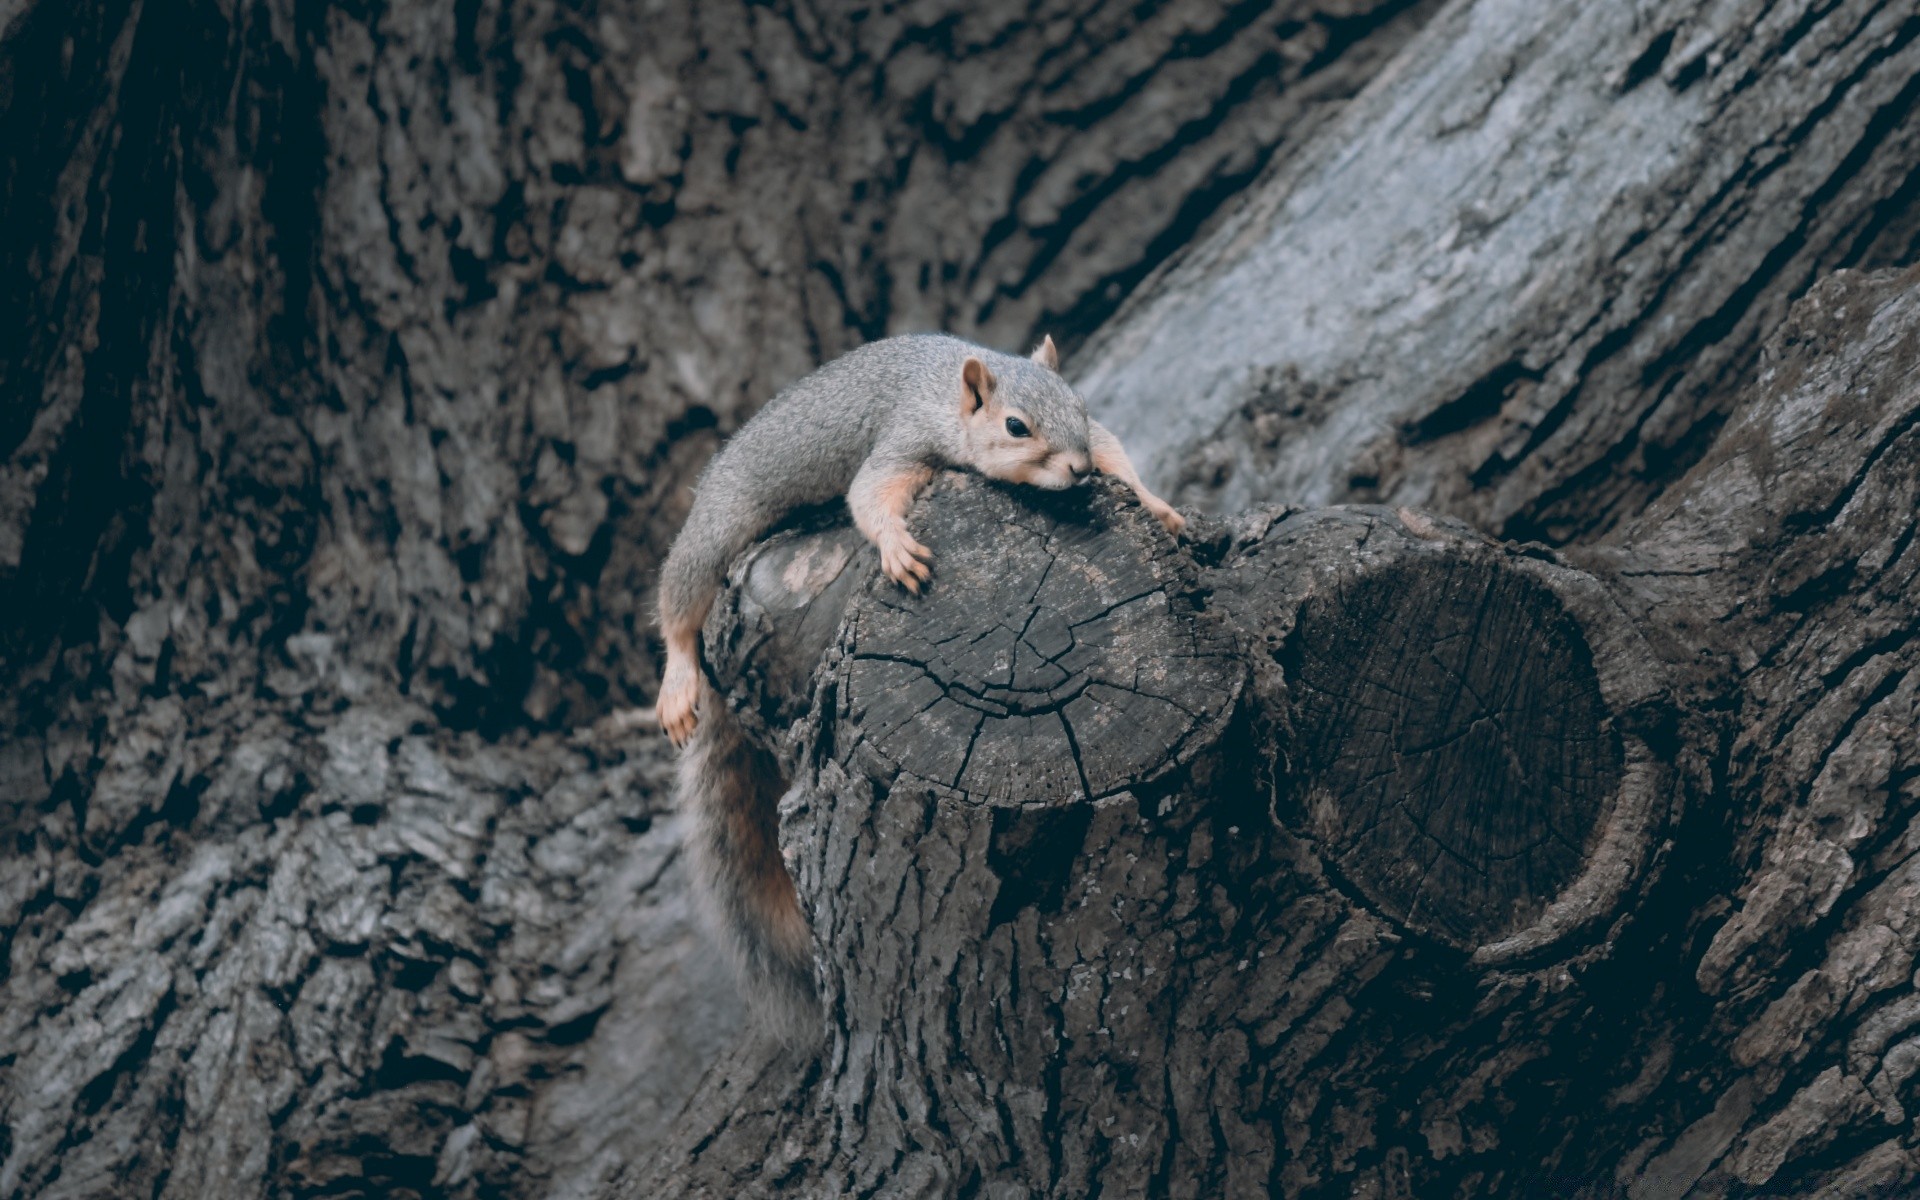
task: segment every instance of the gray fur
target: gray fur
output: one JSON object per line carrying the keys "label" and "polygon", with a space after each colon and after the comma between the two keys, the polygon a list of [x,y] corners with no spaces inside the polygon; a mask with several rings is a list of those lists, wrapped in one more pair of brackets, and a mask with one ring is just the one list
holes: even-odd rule
{"label": "gray fur", "polygon": [[679,612],[705,611],[733,559],[794,510],[845,496],[856,474],[870,459],[882,464],[966,465],[958,419],[962,365],[968,356],[980,359],[997,377],[1000,403],[1027,414],[1036,431],[1059,449],[1087,451],[1087,412],[1083,401],[1060,375],[1026,358],[999,353],[947,335],[921,334],[889,338],[857,348],[782,390],[717,453],[699,479],[693,509],[670,551],[660,578],[663,610]]}

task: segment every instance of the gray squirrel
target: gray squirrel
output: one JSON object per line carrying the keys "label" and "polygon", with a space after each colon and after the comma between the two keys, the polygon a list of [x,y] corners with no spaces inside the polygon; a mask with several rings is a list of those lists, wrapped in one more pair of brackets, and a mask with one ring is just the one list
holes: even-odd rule
{"label": "gray squirrel", "polygon": [[1072,488],[1097,471],[1122,480],[1174,536],[1184,530],[1185,518],[1144,486],[1118,439],[1088,417],[1085,403],[1060,374],[1057,352],[1050,335],[1026,358],[999,353],[950,336],[925,334],[891,337],[850,351],[778,393],[721,448],[700,477],[691,511],[663,566],[658,615],[668,654],[655,714],[682,755],[677,799],[694,823],[691,846],[696,881],[757,1008],[784,1036],[801,1036],[816,1010],[809,929],[778,848],[776,805],[783,785],[770,759],[748,744],[737,722],[706,686],[700,664],[700,633],[732,560],[795,510],[845,497],[857,528],[878,548],[885,575],[915,594],[929,577],[930,552],[911,535],[904,519],[919,492],[941,466],[969,468],[990,478],[1048,489]]}

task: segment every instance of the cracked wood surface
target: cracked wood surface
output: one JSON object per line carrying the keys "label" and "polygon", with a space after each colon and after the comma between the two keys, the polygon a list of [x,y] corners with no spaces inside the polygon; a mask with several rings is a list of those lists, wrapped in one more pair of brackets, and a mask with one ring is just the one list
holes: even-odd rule
{"label": "cracked wood surface", "polygon": [[[819,1062],[750,1047],[726,1061],[684,1113],[662,1158],[614,1196],[961,1194],[984,1187],[1015,1195],[1340,1193],[1357,1183],[1440,1186],[1427,1166],[1401,1157],[1357,1163],[1324,1122],[1359,1094],[1367,1122],[1387,1122],[1405,1093],[1380,1095],[1384,1081],[1418,1078],[1445,1092],[1451,1070],[1478,1070],[1488,1037],[1580,971],[1618,970],[1612,944],[1655,878],[1656,847],[1674,813],[1673,712],[1662,669],[1593,577],[1487,541],[1466,527],[1402,510],[1265,511],[1201,533],[1201,567],[1110,487],[1074,498],[1015,492],[953,476],[917,509],[914,530],[936,549],[936,586],[926,599],[897,595],[839,529],[784,534],[746,557],[708,635],[728,652],[714,665],[736,708],[794,712],[764,689],[775,679],[813,700],[791,731],[764,725],[801,783],[782,802],[783,846],[814,928],[829,1029]],[[927,659],[983,664],[958,687],[987,695],[1020,679],[1020,653],[972,653],[1009,624],[1027,625],[1038,580],[1067,579],[1052,615],[1069,630],[1098,623],[1125,593],[1160,596],[1128,637],[1093,639],[1098,661],[1135,664],[1165,687],[1219,698],[1214,721],[1189,741],[1192,715],[1161,713],[1124,731],[1161,757],[1101,788],[1066,772],[1084,746],[1020,756],[1029,773],[970,787],[969,758],[948,774],[966,733],[946,718],[915,720],[946,705],[971,714],[972,744],[997,724],[1025,733],[1029,716],[1003,699],[993,714],[947,699],[955,683],[925,687]],[[1550,662],[1557,696],[1584,681],[1589,721],[1577,731],[1614,749],[1610,775],[1550,740],[1555,728],[1468,740],[1422,811],[1428,827],[1377,821],[1378,791],[1324,772],[1370,730],[1328,704],[1326,680],[1298,668],[1302,645],[1330,643],[1320,626],[1348,621],[1381,638],[1344,680],[1398,679],[1411,702],[1387,712],[1380,731],[1391,741],[1451,722],[1470,734],[1488,718],[1478,709],[1421,695],[1434,664],[1506,682],[1505,703],[1550,721],[1554,705],[1527,692],[1539,644],[1492,635],[1457,646],[1491,586],[1520,598],[1510,615],[1550,630],[1586,674]],[[1563,870],[1425,872],[1424,904],[1404,903],[1405,863],[1433,864],[1433,827],[1468,845],[1502,845],[1532,818],[1576,828],[1578,860]],[[1358,854],[1327,834],[1328,813],[1378,828]],[[807,608],[831,614],[843,632],[829,645],[791,614]],[[1249,705],[1217,673],[1225,662],[1254,665]],[[1530,776],[1505,796],[1483,780],[1519,759]],[[1158,665],[1140,645],[1209,646]],[[1390,588],[1406,625],[1382,619],[1378,587]],[[1432,764],[1422,746],[1402,744],[1413,771]],[[975,551],[941,552],[1013,524]],[[1156,567],[1140,585],[1102,588],[1140,569]],[[889,671],[878,687],[859,684],[868,663]],[[1327,1109],[1298,1105],[1301,1095],[1330,1093]],[[791,666],[826,652],[811,677]]]}
{"label": "cracked wood surface", "polygon": [[[1160,781],[1093,802],[999,808],[858,753],[865,715],[832,694],[860,640],[851,634],[807,685],[815,709],[797,725],[801,785],[783,807],[783,841],[814,923],[829,1027],[818,1059],[747,1046],[724,1061],[684,1112],[660,1161],[634,1170],[612,1196],[1082,1194],[1679,1197],[1901,1195],[1920,1183],[1911,1112],[1920,1099],[1920,1004],[1915,1003],[1920,800],[1914,657],[1920,626],[1920,273],[1835,276],[1797,305],[1731,435],[1647,515],[1580,555],[1490,543],[1460,523],[1403,509],[1263,510],[1195,531],[1208,619],[1226,622],[1250,655],[1253,683],[1221,735]],[[1376,797],[1326,767],[1370,727],[1319,717],[1324,707],[1392,678],[1386,733],[1412,739],[1442,717],[1471,732],[1487,706],[1434,698],[1432,678],[1501,679],[1522,704],[1532,657],[1588,653],[1591,673],[1555,672],[1561,690],[1591,679],[1584,735],[1617,739],[1619,774],[1593,771],[1594,751],[1488,737],[1454,764],[1445,825],[1458,846],[1523,835],[1531,819],[1594,821],[1581,843],[1591,887],[1548,868],[1501,878],[1510,907],[1488,913],[1489,871],[1470,881],[1458,923],[1405,903],[1394,874],[1435,827],[1399,827],[1397,854],[1355,857],[1340,838]],[[1308,658],[1356,636],[1366,650],[1332,683]],[[1470,662],[1450,610],[1530,625],[1469,638]],[[1621,781],[1596,805],[1567,786],[1595,777]],[[1506,587],[1504,614],[1457,598]],[[1508,795],[1489,776],[1510,767],[1531,780]],[[1530,715],[1550,731],[1556,701],[1537,697]]]}
{"label": "cracked wood surface", "polygon": [[1405,510],[1362,508],[1286,515],[1210,579],[1217,599],[1266,651],[1257,679],[1262,704],[1283,730],[1288,818],[1313,839],[1331,872],[1397,926],[1471,954],[1481,964],[1525,958],[1576,933],[1604,934],[1645,878],[1651,853],[1675,806],[1666,726],[1674,720],[1667,673],[1625,614],[1593,577],[1542,556],[1496,545],[1461,523]]}
{"label": "cracked wood surface", "polygon": [[1583,642],[1549,591],[1523,577],[1464,561],[1434,580],[1415,570],[1386,570],[1360,578],[1349,594],[1316,601],[1300,618],[1282,664],[1299,703],[1289,717],[1308,753],[1299,769],[1313,831],[1335,869],[1364,886],[1372,903],[1403,923],[1472,949],[1530,922],[1572,882],[1621,781],[1622,757]]}
{"label": "cracked wood surface", "polygon": [[918,505],[913,528],[936,557],[936,581],[922,598],[898,592],[872,574],[846,615],[846,650],[834,682],[841,716],[860,738],[845,749],[866,775],[903,776],[948,788],[987,805],[1035,807],[1097,799],[1148,782],[1212,739],[1235,698],[1245,669],[1230,642],[1195,617],[1192,570],[1169,540],[1150,537],[1139,506],[1114,507],[1109,484],[1048,496],[1023,495],[972,476],[952,475],[935,503]]}

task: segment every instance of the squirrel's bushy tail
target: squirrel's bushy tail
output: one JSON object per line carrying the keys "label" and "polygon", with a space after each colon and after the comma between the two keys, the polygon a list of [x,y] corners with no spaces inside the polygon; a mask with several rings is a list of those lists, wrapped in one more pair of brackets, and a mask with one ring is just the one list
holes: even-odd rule
{"label": "squirrel's bushy tail", "polygon": [[791,1043],[819,1035],[820,1009],[814,985],[811,934],[778,847],[777,806],[785,784],[772,757],[749,744],[736,718],[719,697],[703,685],[700,723],[679,759],[678,804],[690,817],[694,872],[709,918],[742,976],[749,1003],[776,1035]]}

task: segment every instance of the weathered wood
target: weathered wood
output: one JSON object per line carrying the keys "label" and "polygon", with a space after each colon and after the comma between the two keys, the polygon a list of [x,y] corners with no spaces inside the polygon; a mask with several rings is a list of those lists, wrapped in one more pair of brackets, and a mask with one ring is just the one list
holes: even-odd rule
{"label": "weathered wood", "polygon": [[[779,383],[868,335],[936,323],[1014,345],[1041,323],[1084,334],[1279,151],[1243,219],[1311,261],[1272,276],[1271,312],[1314,317],[1231,330],[1223,302],[1168,351],[1206,350],[1126,406],[1136,452],[1163,440],[1216,367],[1274,364],[1197,446],[1188,499],[1221,504],[1330,448],[1326,478],[1358,498],[1425,499],[1506,533],[1575,540],[1566,563],[1604,579],[1669,668],[1683,719],[1669,734],[1686,805],[1625,880],[1620,921],[1583,926],[1506,965],[1470,964],[1433,929],[1354,912],[1366,895],[1334,870],[1282,921],[1285,949],[1247,960],[1262,989],[1178,1052],[1230,1113],[1286,1097],[1276,1125],[1182,1124],[1177,1178],[1336,1193],[1896,1194],[1912,1185],[1913,1035],[1899,981],[1911,964],[1913,468],[1900,308],[1857,279],[1837,283],[1766,365],[1752,350],[1821,271],[1914,256],[1914,15],[1899,5],[1465,5],[1338,128],[1323,124],[1433,10],[1433,4],[917,5],[883,11],[495,0],[449,6],[27,0],[0,10],[0,330],[0,596],[0,945],[0,1173],[29,1193],[261,1194],[289,1190],[577,1194],[641,1145],[702,1063],[738,1036],[730,992],[685,922],[656,746],[569,740],[564,730],[650,693],[650,577],[704,453]],[[826,1142],[758,1135],[794,1119],[760,1049],[742,1049],[729,1136],[760,1153],[706,1179],[773,1173]],[[1241,262],[1226,241],[1146,292],[1141,313]],[[1801,400],[1748,421],[1749,381],[1806,371]],[[1214,1067],[1263,1037],[1295,1057],[1263,1076]],[[1048,897],[1051,834],[1001,843]],[[1212,921],[1266,920],[1252,900],[1219,869]],[[1260,834],[1323,871],[1307,821]],[[1091,379],[1131,344],[1119,337],[1077,360]],[[1007,1145],[1060,1144],[1043,1112]]]}
{"label": "weathered wood", "polygon": [[[118,746],[80,812],[51,811],[3,879],[11,967],[0,990],[1,1196],[247,1195],[294,1191],[394,1194],[522,1188],[577,1194],[642,1147],[684,1099],[684,1080],[745,1032],[738,1007],[711,1002],[733,985],[706,949],[682,881],[677,818],[663,809],[670,759],[652,742],[628,749],[549,738],[504,745],[437,731],[424,708],[236,712],[231,703],[208,712],[213,730],[195,729],[175,707],[116,728]],[[39,744],[11,739],[0,758],[16,786]],[[102,868],[82,875],[63,857],[75,843],[109,851]],[[141,831],[116,848],[106,832],[119,820]],[[184,826],[230,834],[182,845]],[[670,1027],[649,1016],[655,1009],[682,1014]]]}
{"label": "weathered wood", "polygon": [[1913,1002],[1920,864],[1920,462],[1920,270],[1897,274],[1835,276],[1798,304],[1770,349],[1756,402],[1740,412],[1683,487],[1579,559],[1609,574],[1637,624],[1663,633],[1703,700],[1721,711],[1717,795],[1684,830],[1692,886],[1670,898],[1673,947],[1651,963],[1694,1008],[1672,1012],[1667,1027],[1643,1020],[1628,1055],[1659,1054],[1665,1065],[1647,1084],[1644,1104],[1673,1104],[1677,1119],[1656,1134],[1636,1131],[1620,1172],[1635,1200],[1682,1195],[1905,1195],[1920,1187],[1920,1163],[1907,1118],[1915,1110],[1920,1019]]}
{"label": "weathered wood", "polygon": [[[1088,748],[1033,736],[1025,713],[951,703],[955,689],[996,696],[982,675],[1018,679],[1018,654],[958,659],[994,630],[1032,619],[1038,580],[1070,581],[1052,608],[1071,627],[1112,610],[1113,597],[1084,588],[1169,559],[1151,524],[1105,489],[1078,503],[957,479],[925,500],[915,520],[936,552],[936,587],[925,600],[900,596],[857,554],[872,581],[851,602],[835,583],[816,603],[843,616],[843,637],[810,681],[785,672],[815,703],[788,758],[805,782],[782,806],[783,842],[815,930],[832,1042],[819,1066],[741,1054],[695,1100],[656,1174],[621,1195],[863,1194],[910,1179],[933,1195],[965,1191],[973,1179],[1024,1194],[1079,1195],[1093,1188],[1204,1196],[1286,1185],[1287,1104],[1324,1028],[1294,1023],[1329,1001],[1349,1012],[1370,979],[1391,967],[1398,987],[1437,986],[1466,960],[1393,950],[1405,938],[1473,952],[1473,974],[1516,963],[1520,981],[1598,964],[1653,873],[1654,850],[1672,814],[1671,748],[1647,740],[1674,723],[1662,669],[1594,579],[1414,513],[1362,510],[1267,514],[1244,521],[1224,563],[1154,571],[1154,595],[1184,574],[1203,611],[1157,601],[1141,610],[1149,625],[1109,644],[1148,675],[1155,625],[1214,651],[1177,657],[1162,688],[1214,676],[1211,733],[1184,744],[1191,715],[1159,713],[1127,730],[1159,755],[1156,771],[1127,765],[1111,790],[1064,773]],[[838,561],[838,533],[780,538],[735,574],[743,594],[779,578],[796,598],[825,578],[776,565]],[[1392,778],[1378,759],[1404,754],[1440,782],[1401,789],[1421,823],[1387,820],[1381,793],[1331,778],[1372,730],[1392,745],[1367,748],[1363,779]],[[954,749],[1019,731],[1028,743],[1011,771],[970,787],[972,759],[950,772]],[[807,636],[737,635],[738,616],[708,630],[763,663],[821,646]],[[1217,674],[1233,645],[1260,648],[1251,708]],[[1478,636],[1463,620],[1490,614],[1547,628],[1550,641]],[[1333,680],[1300,660],[1339,649],[1336,627],[1370,647]],[[1355,716],[1346,683],[1377,680],[1377,726]],[[1515,828],[1570,843],[1570,854],[1527,856]],[[1410,737],[1458,742],[1442,771]],[[1478,853],[1478,870],[1434,869],[1437,856]],[[1493,704],[1464,696],[1470,684],[1505,678]],[[889,672],[880,687],[861,683],[872,662]],[[1233,1154],[1206,1129],[1233,1127]],[[1228,1036],[1231,1054],[1202,1048]]]}
{"label": "weathered wood", "polygon": [[[1920,1177],[1906,1130],[1920,1007],[1908,1002],[1920,928],[1911,918],[1920,772],[1913,740],[1920,570],[1920,272],[1900,277],[1837,277],[1802,302],[1734,436],[1645,517],[1578,559],[1489,543],[1460,524],[1405,510],[1262,511],[1200,534],[1206,609],[1252,653],[1253,683],[1222,736],[1160,782],[1097,802],[1002,809],[855,750],[872,716],[815,685],[800,787],[782,813],[784,843],[815,925],[831,1043],[818,1062],[737,1053],[692,1101],[661,1158],[613,1195],[1102,1193],[1671,1196],[1900,1194]],[[1578,823],[1579,870],[1539,858],[1511,872],[1486,851]],[[1407,892],[1405,871],[1442,842],[1486,867],[1424,874],[1425,890]],[[1450,790],[1408,772],[1451,736]],[[1818,613],[1864,605],[1888,620],[1845,632]],[[857,620],[845,640],[816,679],[840,678],[861,649]],[[1398,776],[1392,796],[1426,820],[1395,822],[1373,780]],[[1518,731],[1573,731],[1544,748]]]}
{"label": "weathered wood", "polygon": [[1381,79],[1299,153],[1277,161],[1232,219],[1144,287],[1071,363],[1105,422],[1142,455],[1144,475],[1178,502],[1229,512],[1257,502],[1384,501],[1440,509],[1507,537],[1584,541],[1635,515],[1698,461],[1758,373],[1758,350],[1799,296],[1830,269],[1913,262],[1920,138],[1920,17],[1911,4],[1873,0],[1481,1],[1452,5]]}
{"label": "weathered wood", "polygon": [[[1337,872],[1394,922],[1491,960],[1522,954],[1586,922],[1613,915],[1669,814],[1671,783],[1647,737],[1671,721],[1665,670],[1616,604],[1591,577],[1541,557],[1498,548],[1457,521],[1357,508],[1268,518],[1261,538],[1200,586],[1274,661],[1261,675],[1265,716],[1290,732],[1285,754],[1297,815]],[[848,761],[871,778],[916,777],[984,802],[1053,805],[1137,785],[1179,764],[1196,720],[1218,721],[1239,691],[1221,671],[1229,646],[1158,633],[1167,578],[1196,567],[1165,551],[1142,560],[1135,522],[1087,528],[1082,497],[1019,497],[957,474],[948,486],[990,502],[922,504],[916,527],[942,560],[941,582],[925,599],[893,594],[845,526],[776,538],[747,555],[707,631],[715,682],[758,716],[761,740],[775,747],[820,686],[837,688],[836,709],[862,733]],[[839,664],[824,679],[812,668],[834,645],[824,631],[833,620],[849,621]],[[1113,695],[1151,680],[1164,695],[1075,707],[1077,697]],[[1049,658],[1033,642],[1052,628],[1060,648]],[[1089,683],[1088,660],[1105,663],[1106,684]],[[787,613],[784,630],[762,614]]]}
{"label": "weathered wood", "polygon": [[990,806],[1053,806],[1095,799],[1148,783],[1215,738],[1246,671],[1233,646],[1194,611],[1194,572],[1168,539],[1149,536],[1139,507],[1115,507],[1107,482],[1061,494],[1021,495],[972,476],[956,475],[943,488],[953,499],[917,510],[916,534],[936,555],[937,580],[923,596],[904,595],[872,573],[847,616],[846,649],[834,682],[846,728],[859,730],[858,741],[841,749],[867,776],[917,778]]}
{"label": "weathered wood", "polygon": [[1281,727],[1293,820],[1315,840],[1329,867],[1364,895],[1374,911],[1413,931],[1493,962],[1528,954],[1592,922],[1616,920],[1671,815],[1673,781],[1652,736],[1673,720],[1665,671],[1620,609],[1592,577],[1540,556],[1490,544],[1464,525],[1408,511],[1361,509],[1288,515],[1267,528],[1256,544],[1208,578],[1218,598],[1274,660],[1260,676],[1262,704]]}

